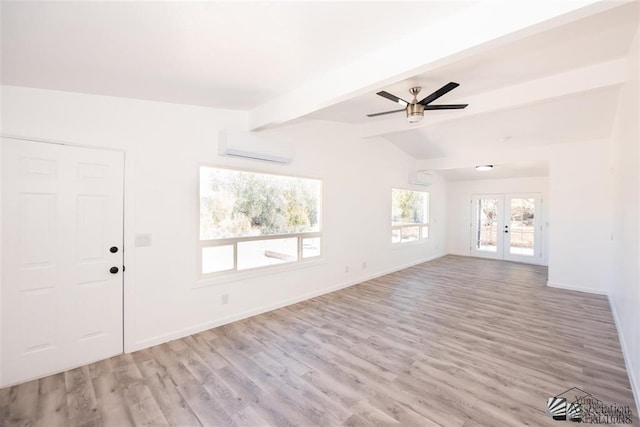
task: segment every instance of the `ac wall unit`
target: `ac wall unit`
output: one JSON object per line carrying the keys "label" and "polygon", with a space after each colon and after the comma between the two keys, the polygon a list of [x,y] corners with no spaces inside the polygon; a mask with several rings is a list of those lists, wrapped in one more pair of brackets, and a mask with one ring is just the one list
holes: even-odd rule
{"label": "ac wall unit", "polygon": [[294,152],[292,146],[286,143],[267,139],[259,135],[246,131],[240,131],[224,129],[219,131],[219,153],[220,155],[272,162],[282,164],[287,164],[292,161]]}
{"label": "ac wall unit", "polygon": [[417,171],[412,171],[409,176],[409,183],[413,185],[425,186],[429,186],[433,184],[433,175],[428,171],[421,170]]}

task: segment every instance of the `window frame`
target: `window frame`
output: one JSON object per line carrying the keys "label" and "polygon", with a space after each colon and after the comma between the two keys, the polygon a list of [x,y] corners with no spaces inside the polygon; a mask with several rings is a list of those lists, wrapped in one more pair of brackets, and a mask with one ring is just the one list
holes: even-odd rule
{"label": "window frame", "polygon": [[[423,243],[429,240],[431,235],[430,230],[430,222],[431,214],[430,216],[431,199],[429,191],[417,190],[409,188],[395,187],[391,187],[391,196],[392,200],[390,205],[391,209],[391,244],[394,246],[410,244],[416,244]],[[409,191],[419,193],[423,193],[427,195],[426,205],[426,222],[398,225],[393,225],[393,190]],[[402,241],[402,231],[407,228],[411,228],[413,227],[418,227],[418,237],[416,240]],[[400,241],[393,241],[393,234],[396,229],[400,234]],[[426,236],[423,236],[425,226],[427,230]]]}
{"label": "window frame", "polygon": [[[322,260],[324,256],[323,228],[324,206],[323,202],[324,196],[324,182],[322,178],[281,173],[277,171],[264,170],[205,163],[199,163],[196,168],[197,182],[197,213],[196,240],[197,277],[199,281],[218,278],[226,276],[233,277],[240,275],[250,274],[257,271],[266,270],[292,269],[297,268],[303,264]],[[200,240],[201,232],[200,214],[202,206],[200,192],[201,168],[209,168],[283,177],[316,180],[320,182],[319,204],[318,209],[319,216],[318,221],[318,231],[286,234],[278,234],[262,236],[251,236]],[[242,242],[272,240],[284,238],[297,238],[297,259],[293,261],[238,270],[238,244]],[[203,249],[210,247],[225,246],[233,245],[233,268],[214,272],[203,273]],[[303,241],[307,238],[320,238],[319,254],[303,258]]]}

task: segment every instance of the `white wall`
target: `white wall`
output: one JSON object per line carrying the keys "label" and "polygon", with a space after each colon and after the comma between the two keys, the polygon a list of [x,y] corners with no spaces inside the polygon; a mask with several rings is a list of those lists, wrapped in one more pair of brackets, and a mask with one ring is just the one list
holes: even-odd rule
{"label": "white wall", "polygon": [[[612,195],[610,190],[611,176],[609,161],[609,139],[574,143],[556,144],[520,150],[504,150],[497,154],[503,163],[520,162],[524,159],[549,162],[548,196],[545,200],[546,224],[547,228],[545,241],[549,273],[548,282],[551,286],[602,294],[608,293],[611,274]],[[468,195],[473,193],[509,191],[538,190],[543,184],[534,180],[508,183],[484,184],[480,180],[473,183],[448,183],[449,201],[448,253],[469,254],[468,219],[468,206],[462,211],[463,202],[469,204]],[[486,158],[480,161],[469,158],[461,158],[457,160],[460,168],[473,164],[493,163]],[[429,166],[419,162],[418,166],[424,168]],[[465,230],[460,226],[463,222],[467,224]],[[455,165],[454,158],[448,167]]]}
{"label": "white wall", "polygon": [[548,203],[547,196],[549,181],[547,177],[529,177],[523,178],[465,181],[448,182],[447,190],[448,210],[447,231],[448,236],[447,245],[447,253],[470,256],[471,234],[470,230],[471,216],[471,210],[470,201],[473,194],[525,193],[541,193],[543,198],[543,210],[541,222],[544,227],[542,237],[543,258],[541,263],[546,265],[548,251],[547,246],[548,240],[546,222],[546,213],[548,209]]}
{"label": "white wall", "polygon": [[610,279],[611,233],[611,196],[609,190],[610,172],[608,162],[608,141],[593,141],[573,144],[563,144],[555,146],[549,163],[550,173],[549,199],[551,207],[549,211],[549,285],[565,288],[603,294],[607,293]]}
{"label": "white wall", "polygon": [[[125,341],[127,352],[211,327],[350,284],[437,256],[445,250],[445,183],[440,178],[431,188],[431,239],[423,244],[412,244],[397,248],[390,245],[390,188],[407,187],[407,177],[415,162],[394,146],[380,140],[361,140],[349,135],[345,128],[321,122],[312,122],[273,130],[268,133],[295,142],[296,156],[292,165],[282,166],[246,160],[224,158],[217,155],[217,133],[220,128],[245,128],[247,118],[244,113],[181,105],[14,87],[3,87],[2,133],[89,146],[115,148],[125,151]],[[198,191],[198,167],[200,163],[231,166],[261,171],[319,177],[324,180],[324,261],[309,267],[288,270],[284,272],[246,276],[227,282],[196,282],[196,255]],[[134,248],[135,233],[152,233],[153,246]],[[221,305],[221,294],[229,294],[229,305]]]}
{"label": "white wall", "polygon": [[629,374],[636,398],[637,407],[640,408],[640,250],[640,121],[639,101],[640,97],[640,86],[638,81],[640,72],[639,36],[637,32],[628,59],[627,82],[621,89],[611,145],[611,159],[613,178],[611,189],[613,204],[612,278],[610,288],[610,300]]}

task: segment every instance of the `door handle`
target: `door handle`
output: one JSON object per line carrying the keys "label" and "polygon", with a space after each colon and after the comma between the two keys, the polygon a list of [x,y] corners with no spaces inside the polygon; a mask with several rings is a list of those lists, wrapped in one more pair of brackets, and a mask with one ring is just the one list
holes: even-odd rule
{"label": "door handle", "polygon": [[118,267],[114,266],[112,267],[111,267],[109,271],[110,271],[111,274],[117,274],[119,270]]}
{"label": "door handle", "polygon": [[117,253],[118,251],[118,247],[114,246],[113,246],[109,249],[111,253]]}

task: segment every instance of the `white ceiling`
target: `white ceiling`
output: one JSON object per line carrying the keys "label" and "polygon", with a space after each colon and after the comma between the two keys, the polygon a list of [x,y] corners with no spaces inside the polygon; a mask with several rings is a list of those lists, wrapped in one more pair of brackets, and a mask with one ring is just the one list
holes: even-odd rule
{"label": "white ceiling", "polygon": [[449,181],[463,181],[497,179],[501,179],[517,177],[539,177],[548,176],[548,162],[520,162],[522,163],[500,164],[495,164],[493,169],[489,171],[477,171],[474,167],[466,168],[450,169],[438,171],[439,174]]}
{"label": "white ceiling", "polygon": [[[244,110],[261,117],[270,111],[277,112],[262,123],[271,124],[289,120],[325,120],[346,123],[363,136],[381,136],[417,159],[486,157],[501,150],[605,138],[610,136],[622,80],[618,76],[638,25],[638,2],[602,2],[554,16],[555,2],[498,3],[489,1],[345,1],[165,2],[21,1],[1,3],[2,84]],[[395,109],[399,106],[374,94],[382,89],[409,100],[408,88],[422,85],[422,98],[451,80],[462,85],[434,103],[471,103],[467,110],[426,112],[424,121],[410,127],[403,113],[367,119],[366,114]],[[547,164],[502,164],[490,173],[481,175],[469,168],[440,171],[449,180],[547,175]],[[476,46],[476,30],[455,23],[477,24],[476,12],[489,17],[486,26],[499,26],[505,35],[499,42]],[[509,28],[509,15],[526,23],[525,14],[547,8],[555,18],[533,27]],[[414,62],[429,57],[446,51],[450,57],[427,64]],[[316,90],[331,92],[331,103],[309,97]],[[438,45],[432,41],[444,28],[451,28]],[[378,59],[383,72],[360,64],[375,64]],[[351,72],[357,81],[338,78]],[[422,40],[414,49],[406,40]],[[460,51],[463,39],[472,44]],[[458,51],[447,51],[450,46],[458,46]],[[505,16],[490,14],[497,9]]]}
{"label": "white ceiling", "polygon": [[249,109],[301,84],[306,80],[347,62],[364,51],[415,32],[415,25],[427,25],[468,6],[472,2],[403,2],[400,8],[397,2],[148,2],[2,2],[2,84],[117,96],[234,109]]}
{"label": "white ceiling", "polygon": [[[409,88],[421,85],[419,100],[450,81],[461,83],[459,87],[438,100],[433,104],[462,103],[472,95],[519,83],[626,56],[638,24],[637,4],[632,4],[592,16],[476,55],[468,56],[459,61],[381,88],[410,102]],[[353,123],[367,123],[386,120],[393,116],[400,121],[406,121],[404,113],[368,118],[366,114],[399,109],[398,105],[372,92],[309,114],[308,118]],[[434,111],[425,115],[446,115],[452,112]]]}
{"label": "white ceiling", "polygon": [[561,143],[586,141],[609,137],[612,128],[617,106],[618,87],[610,87],[552,99],[546,101],[485,114],[481,114],[444,122],[431,126],[385,135],[385,138],[418,159],[453,157],[474,152],[485,152],[493,150],[516,149],[528,147]]}

